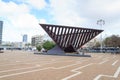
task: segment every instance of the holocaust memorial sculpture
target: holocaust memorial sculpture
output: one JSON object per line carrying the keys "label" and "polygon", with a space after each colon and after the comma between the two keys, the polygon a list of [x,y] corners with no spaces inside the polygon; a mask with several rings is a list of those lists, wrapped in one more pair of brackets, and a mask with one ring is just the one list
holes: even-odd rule
{"label": "holocaust memorial sculpture", "polygon": [[66,53],[77,52],[78,49],[80,48],[89,41],[95,37],[103,31],[104,30],[92,29],[86,28],[76,27],[66,26],[58,25],[44,24],[40,24],[40,25],[47,33],[54,41],[57,45],[57,46],[49,51],[48,50],[48,55],[49,53],[52,54],[60,54],[64,53],[62,54]]}

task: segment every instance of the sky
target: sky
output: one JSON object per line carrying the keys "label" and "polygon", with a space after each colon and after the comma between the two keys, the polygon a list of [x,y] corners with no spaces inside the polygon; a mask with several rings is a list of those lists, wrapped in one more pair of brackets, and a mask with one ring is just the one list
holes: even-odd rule
{"label": "sky", "polygon": [[[17,42],[21,42],[22,40],[22,35],[26,34],[28,35],[28,39],[29,43],[31,41],[31,37],[35,35],[42,35],[46,34],[39,24],[39,23],[52,24],[61,25],[74,26],[86,28],[102,29],[105,31],[102,33],[103,37],[109,36],[113,34],[116,35],[120,35],[120,0],[0,0],[0,21],[2,21],[4,22],[3,27],[3,41]],[[101,19],[105,21],[105,24],[101,26],[96,24],[98,20],[100,20]]]}

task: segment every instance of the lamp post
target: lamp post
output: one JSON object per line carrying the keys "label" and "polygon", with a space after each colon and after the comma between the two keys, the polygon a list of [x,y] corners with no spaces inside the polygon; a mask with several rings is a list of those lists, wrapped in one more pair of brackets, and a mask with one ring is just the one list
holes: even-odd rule
{"label": "lamp post", "polygon": [[[102,30],[102,27],[105,23],[106,22],[102,19],[98,20],[97,21],[97,25],[101,25],[100,26]],[[102,33],[101,35],[101,54],[102,52],[103,45],[102,42]]]}

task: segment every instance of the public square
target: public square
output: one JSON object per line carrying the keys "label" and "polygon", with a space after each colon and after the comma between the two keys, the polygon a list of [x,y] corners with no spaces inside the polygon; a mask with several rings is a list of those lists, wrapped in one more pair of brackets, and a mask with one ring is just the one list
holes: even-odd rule
{"label": "public square", "polygon": [[0,53],[0,80],[120,80],[120,56],[119,54],[101,53],[86,53],[92,56],[90,57],[86,57],[68,56],[48,55],[37,54],[33,54],[33,52],[14,50],[16,51],[4,51],[4,53]]}

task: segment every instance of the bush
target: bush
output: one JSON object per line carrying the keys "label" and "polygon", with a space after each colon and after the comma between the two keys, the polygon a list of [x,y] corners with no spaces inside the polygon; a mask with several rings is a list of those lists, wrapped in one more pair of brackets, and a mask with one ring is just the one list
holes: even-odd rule
{"label": "bush", "polygon": [[55,43],[51,41],[45,41],[43,44],[43,48],[47,50],[48,50],[52,49],[55,45]]}
{"label": "bush", "polygon": [[36,47],[38,51],[41,51],[42,47],[40,45]]}

